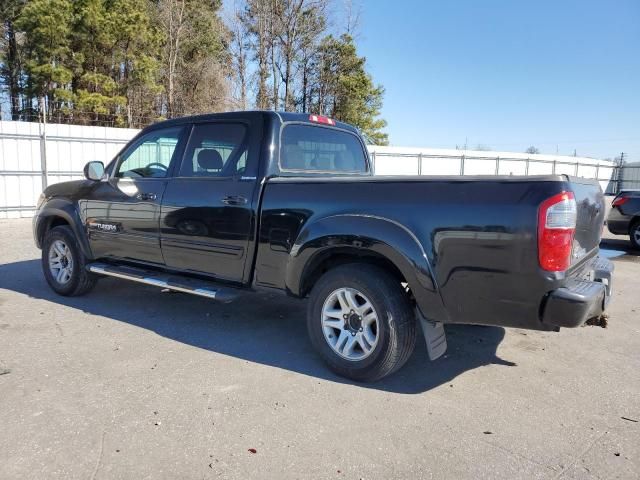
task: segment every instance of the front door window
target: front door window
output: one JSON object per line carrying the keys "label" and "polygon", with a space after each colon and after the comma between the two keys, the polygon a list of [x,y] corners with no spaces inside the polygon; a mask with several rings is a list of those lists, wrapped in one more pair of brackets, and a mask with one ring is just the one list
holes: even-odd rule
{"label": "front door window", "polygon": [[131,178],[135,179],[144,178],[162,178],[167,177],[169,167],[183,129],[182,127],[174,127],[150,132],[141,138],[125,151],[118,166],[115,176],[119,178]]}

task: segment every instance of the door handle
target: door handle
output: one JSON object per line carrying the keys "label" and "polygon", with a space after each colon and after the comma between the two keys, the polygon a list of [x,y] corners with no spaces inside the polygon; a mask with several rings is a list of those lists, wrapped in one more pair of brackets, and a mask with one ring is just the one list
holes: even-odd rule
{"label": "door handle", "polygon": [[223,196],[222,202],[227,205],[245,205],[247,202],[247,198],[243,196],[237,195],[229,195],[224,197]]}
{"label": "door handle", "polygon": [[136,195],[136,199],[144,201],[146,200],[148,201],[152,201],[156,200],[157,197],[155,193],[139,193]]}

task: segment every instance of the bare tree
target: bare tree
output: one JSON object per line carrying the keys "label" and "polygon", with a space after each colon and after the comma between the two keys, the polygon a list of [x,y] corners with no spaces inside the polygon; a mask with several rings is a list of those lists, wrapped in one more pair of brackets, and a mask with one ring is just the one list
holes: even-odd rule
{"label": "bare tree", "polygon": [[218,2],[203,2],[192,0],[159,0],[158,8],[159,22],[164,38],[164,45],[162,78],[164,87],[164,112],[169,118],[181,115],[225,110],[235,106],[229,93],[229,81],[233,71],[233,57],[230,53],[230,45],[232,41],[232,33],[225,25],[218,15],[219,6]]}
{"label": "bare tree", "polygon": [[270,0],[270,9],[268,13],[268,21],[269,43],[272,78],[272,106],[273,110],[278,110],[279,104],[279,83],[276,79],[278,78],[278,73],[279,43],[276,41],[279,35],[281,24],[280,17],[282,14],[282,0]]}
{"label": "bare tree", "polygon": [[[284,109],[289,111],[297,109],[306,110],[309,85],[309,69],[326,27],[326,8],[329,0],[247,0],[242,19],[251,41],[248,45],[253,54],[251,58],[256,64],[256,105],[260,108]],[[271,93],[266,93],[270,87]]]}
{"label": "bare tree", "polygon": [[352,37],[357,39],[359,35],[359,30],[362,13],[362,5],[356,0],[343,0],[344,4],[344,33]]}
{"label": "bare tree", "polygon": [[241,20],[248,37],[248,49],[253,52],[252,61],[256,62],[257,89],[255,103],[257,108],[262,109],[268,109],[271,103],[268,91],[268,80],[270,76],[269,69],[269,59],[271,52],[272,43],[270,35],[271,29],[271,17],[270,13],[274,4],[273,0],[246,0],[243,10],[240,15]]}
{"label": "bare tree", "polygon": [[232,70],[232,76],[237,86],[237,98],[240,108],[244,110],[248,109],[247,94],[248,85],[247,76],[247,69],[249,45],[249,33],[246,24],[243,20],[243,14],[234,2],[233,12],[231,18],[227,21],[231,28],[232,40],[230,48],[233,61]]}
{"label": "bare tree", "polygon": [[180,48],[183,38],[185,23],[185,12],[186,4],[185,0],[160,0],[159,5],[159,19],[166,35],[165,52],[166,84],[167,106],[167,114],[170,119],[175,113],[175,89],[177,66],[178,59],[180,58]]}
{"label": "bare tree", "polygon": [[491,146],[484,144],[478,144],[475,148],[476,151],[490,151],[492,150]]}
{"label": "bare tree", "polygon": [[[291,111],[295,109],[296,84],[300,71],[300,66],[304,66],[305,60],[309,60],[311,53],[318,43],[318,39],[324,30],[325,9],[327,4],[327,0],[280,0],[280,6],[281,10],[276,18],[279,23],[276,33],[276,41],[278,48],[275,52],[280,54],[274,59],[284,90],[284,109]],[[303,85],[307,79],[304,68],[302,67]]]}
{"label": "bare tree", "polygon": [[540,153],[539,149],[534,146],[529,146],[525,151],[525,153],[530,154],[538,154]]}

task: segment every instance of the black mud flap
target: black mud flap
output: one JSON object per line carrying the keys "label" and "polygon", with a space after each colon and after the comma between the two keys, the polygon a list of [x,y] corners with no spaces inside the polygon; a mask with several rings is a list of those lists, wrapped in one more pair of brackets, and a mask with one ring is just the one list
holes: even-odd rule
{"label": "black mud flap", "polygon": [[430,360],[435,360],[441,356],[446,352],[447,348],[446,334],[442,323],[429,320],[425,318],[417,311],[417,317],[419,318],[426,343],[428,353]]}

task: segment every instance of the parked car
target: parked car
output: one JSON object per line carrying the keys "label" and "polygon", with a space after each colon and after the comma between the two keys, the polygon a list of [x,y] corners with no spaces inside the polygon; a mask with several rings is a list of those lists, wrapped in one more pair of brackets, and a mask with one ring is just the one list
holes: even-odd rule
{"label": "parked car", "polygon": [[640,190],[623,190],[613,199],[607,221],[607,225],[610,232],[617,235],[629,235],[630,241],[634,248],[640,249]]}
{"label": "parked car", "polygon": [[551,331],[578,326],[603,312],[610,296],[612,264],[598,255],[605,208],[598,182],[561,175],[518,177],[374,177],[365,144],[355,128],[322,116],[271,112],[238,112],[182,118],[159,123],[142,130],[105,168],[101,162],[89,162],[85,168],[86,180],[54,184],[44,191],[33,221],[35,241],[42,250],[42,269],[51,289],[62,295],[79,295],[91,290],[100,276],[111,276],[229,302],[246,291],[269,290],[308,300],[307,325],[311,341],[328,366],[340,375],[363,381],[377,380],[399,369],[412,354],[420,322],[432,360],[443,354],[447,346],[443,323],[478,324]]}

